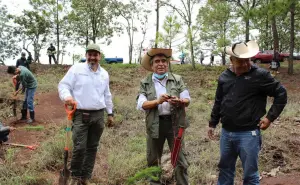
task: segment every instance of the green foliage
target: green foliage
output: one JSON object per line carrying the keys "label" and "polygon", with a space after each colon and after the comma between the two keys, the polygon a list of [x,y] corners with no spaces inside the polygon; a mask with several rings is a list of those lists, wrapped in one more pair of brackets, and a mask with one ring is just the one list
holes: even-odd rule
{"label": "green foliage", "polygon": [[105,59],[105,55],[102,51],[101,54],[101,60],[99,61],[100,65],[105,64],[106,63]]}
{"label": "green foliage", "polygon": [[118,28],[113,19],[116,15],[115,3],[111,1],[107,0],[73,0],[71,6],[72,10],[68,15],[68,21],[70,24],[70,29],[73,30],[71,34],[73,38],[78,44],[83,45],[87,45],[91,41],[96,44],[96,40],[99,39],[106,38],[109,42],[108,38],[112,37],[114,31],[118,29]]}
{"label": "green foliage", "polygon": [[198,23],[202,25],[201,28],[201,38],[205,41],[212,44],[218,48],[215,48],[215,49],[223,47],[230,44],[231,42],[230,40],[234,38],[235,34],[234,30],[232,29],[235,24],[232,19],[233,18],[231,14],[232,9],[230,5],[226,2],[214,3],[214,2],[210,0],[206,5],[206,6],[201,8],[198,15],[197,19]]}
{"label": "green foliage", "polygon": [[160,175],[162,171],[160,167],[153,166],[155,167],[151,167],[141,170],[134,175],[134,177],[131,177],[128,179],[126,184],[131,185],[135,184],[137,181],[149,178],[153,180],[159,180],[159,175]]}
{"label": "green foliage", "polygon": [[163,47],[166,48],[172,48],[172,44],[175,40],[177,35],[181,33],[182,28],[182,24],[179,21],[177,16],[173,13],[165,17],[165,19],[163,25],[163,29],[164,33],[160,32],[158,38],[158,43],[162,43]]}
{"label": "green foliage", "polygon": [[10,58],[13,57],[13,58],[18,55],[20,51],[20,47],[18,45],[18,41],[19,41],[17,36],[18,36],[16,32],[14,32],[14,28],[15,27],[11,26],[11,17],[8,13],[7,8],[6,6],[1,5],[1,0],[0,1],[0,65],[5,63],[6,58]]}
{"label": "green foliage", "polygon": [[30,40],[33,42],[34,52],[35,59],[37,59],[39,55],[39,53],[43,45],[46,43],[48,35],[50,34],[50,25],[51,25],[48,19],[40,13],[36,11],[30,11],[24,10],[21,16],[18,16],[14,18],[14,22],[18,25],[15,32],[22,36],[23,41]]}

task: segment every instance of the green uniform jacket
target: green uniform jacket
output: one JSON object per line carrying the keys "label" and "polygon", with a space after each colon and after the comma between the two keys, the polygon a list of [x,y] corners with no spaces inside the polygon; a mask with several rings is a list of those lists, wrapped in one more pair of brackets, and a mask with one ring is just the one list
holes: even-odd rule
{"label": "green uniform jacket", "polygon": [[[155,108],[146,110],[145,109],[146,115],[146,124],[147,134],[153,138],[159,138],[159,116],[158,107]],[[166,84],[167,94],[173,96],[179,97],[181,92],[182,92],[187,89],[186,88],[181,76],[174,74],[168,73],[168,79]],[[148,101],[149,101],[157,99],[156,94],[154,83],[152,80],[152,77],[153,73],[152,73],[142,80],[141,81],[139,94],[144,94]],[[183,106],[178,107],[172,106],[171,105],[171,110],[172,118],[173,122],[177,128],[182,127],[187,128],[189,125],[187,120],[185,116],[185,110]]]}

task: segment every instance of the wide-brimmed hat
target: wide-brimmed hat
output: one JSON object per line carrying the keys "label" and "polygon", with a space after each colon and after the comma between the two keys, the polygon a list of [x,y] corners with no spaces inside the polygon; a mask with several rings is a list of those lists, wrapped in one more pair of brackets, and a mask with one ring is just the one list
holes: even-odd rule
{"label": "wide-brimmed hat", "polygon": [[170,62],[170,61],[172,54],[172,49],[155,48],[151,48],[143,57],[141,63],[144,68],[149,71],[153,71],[151,67],[151,66],[150,62],[153,57],[159,54],[162,54],[166,56],[168,62]]}
{"label": "wide-brimmed hat", "polygon": [[256,55],[259,51],[259,47],[257,43],[255,41],[251,40],[252,41],[244,42],[240,42],[236,43],[231,46],[227,46],[223,48],[223,51],[227,54],[231,56],[233,56],[239,58],[250,58]]}

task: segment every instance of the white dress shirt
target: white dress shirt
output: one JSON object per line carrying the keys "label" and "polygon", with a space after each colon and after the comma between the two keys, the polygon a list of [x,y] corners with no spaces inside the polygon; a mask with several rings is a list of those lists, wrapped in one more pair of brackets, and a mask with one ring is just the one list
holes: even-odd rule
{"label": "white dress shirt", "polygon": [[69,69],[67,73],[59,83],[58,88],[59,95],[61,100],[64,101],[67,96],[72,96],[77,103],[77,109],[92,110],[97,110],[105,108],[108,114],[111,114],[113,109],[112,97],[109,86],[109,77],[108,72],[99,65],[97,71],[95,72],[91,69],[89,67],[87,63],[80,63],[74,65]]}
{"label": "white dress shirt", "polygon": [[[159,80],[152,75],[152,81],[154,82],[156,93],[156,97],[158,98],[161,96],[159,95],[165,94],[167,93],[166,86],[167,81],[168,77],[166,74],[166,76],[163,80]],[[162,104],[158,105],[159,116],[160,115],[171,115],[170,106],[171,105],[167,102],[163,102]],[[143,103],[146,101],[148,101],[145,95],[141,94],[140,94],[138,99],[137,108],[139,110],[145,111],[144,110],[142,107]],[[191,99],[189,94],[188,90],[184,90],[184,91],[180,93],[180,99]]]}

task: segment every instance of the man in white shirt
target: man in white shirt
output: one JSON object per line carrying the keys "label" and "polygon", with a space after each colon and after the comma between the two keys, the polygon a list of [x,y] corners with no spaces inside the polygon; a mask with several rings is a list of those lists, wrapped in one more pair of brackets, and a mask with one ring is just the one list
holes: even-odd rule
{"label": "man in white shirt", "polygon": [[59,95],[62,101],[69,105],[74,105],[74,102],[77,102],[77,109],[74,115],[72,128],[73,142],[73,150],[70,170],[72,178],[69,184],[71,185],[75,185],[79,184],[88,185],[93,171],[99,141],[104,129],[104,110],[105,108],[108,115],[108,125],[112,124],[113,120],[113,108],[112,97],[109,86],[109,77],[108,72],[99,65],[99,62],[101,58],[101,54],[100,47],[95,44],[89,44],[86,49],[86,56],[87,62],[73,65],[58,85],[58,89]]}
{"label": "man in white shirt", "polygon": [[[160,164],[164,144],[166,139],[167,141],[171,152],[173,150],[174,138],[177,135],[179,128],[187,128],[188,124],[185,118],[185,106],[188,106],[190,102],[190,96],[181,76],[168,72],[172,50],[170,49],[162,49],[157,48],[153,49],[150,49],[145,55],[142,60],[142,66],[147,70],[153,72],[141,81],[140,90],[137,99],[137,109],[144,111],[146,115],[147,141],[147,158],[148,166],[156,166]],[[175,169],[175,179],[177,185],[188,185],[188,178],[187,169],[189,165],[186,159],[186,156],[184,150],[184,146],[179,151],[178,158]],[[150,185],[156,185],[161,184],[161,181],[150,180]]]}

